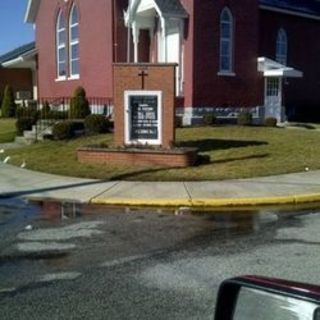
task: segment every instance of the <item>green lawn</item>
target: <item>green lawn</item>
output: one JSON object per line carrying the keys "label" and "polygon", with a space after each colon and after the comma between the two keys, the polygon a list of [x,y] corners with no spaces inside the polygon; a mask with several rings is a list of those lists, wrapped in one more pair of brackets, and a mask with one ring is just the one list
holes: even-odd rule
{"label": "green lawn", "polygon": [[189,128],[177,130],[177,142],[185,146],[197,146],[200,150],[200,154],[210,155],[210,163],[205,164],[194,167],[182,169],[152,168],[123,166],[111,164],[104,165],[82,164],[77,162],[75,151],[77,147],[88,144],[103,142],[108,144],[112,143],[112,135],[102,135],[77,139],[66,142],[59,142],[49,141],[18,149],[10,150],[9,154],[12,158],[12,162],[18,165],[26,159],[27,168],[51,173],[74,176],[107,179],[147,180],[214,180],[252,177],[303,171],[307,167],[311,170],[320,169],[320,131],[312,130],[300,130],[273,128],[256,127],[220,126],[219,127]]}
{"label": "green lawn", "polygon": [[12,142],[14,139],[16,134],[16,130],[15,125],[16,119],[1,119],[0,117],[0,143]]}

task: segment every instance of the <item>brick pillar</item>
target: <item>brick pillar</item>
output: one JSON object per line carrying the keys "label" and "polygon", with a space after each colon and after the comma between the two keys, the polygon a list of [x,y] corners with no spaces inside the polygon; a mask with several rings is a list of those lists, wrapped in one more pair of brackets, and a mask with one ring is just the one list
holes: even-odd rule
{"label": "brick pillar", "polygon": [[175,141],[175,72],[176,64],[114,64],[113,68],[114,76],[114,120],[115,128],[114,141],[117,146],[121,146],[125,145],[125,91],[142,91],[142,77],[138,75],[140,74],[142,69],[147,74],[144,78],[144,90],[149,91],[162,91],[162,97],[161,113],[162,123],[162,130],[161,134],[162,138],[162,147],[169,147],[173,145]]}

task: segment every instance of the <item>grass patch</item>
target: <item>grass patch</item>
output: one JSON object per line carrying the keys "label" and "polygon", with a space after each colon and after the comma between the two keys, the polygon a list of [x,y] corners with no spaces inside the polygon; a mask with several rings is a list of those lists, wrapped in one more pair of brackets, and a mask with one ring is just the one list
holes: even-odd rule
{"label": "grass patch", "polygon": [[111,164],[104,165],[82,164],[78,163],[76,157],[76,149],[83,145],[104,143],[108,144],[112,143],[112,135],[100,135],[72,140],[68,142],[59,142],[49,141],[18,149],[8,150],[14,164],[20,165],[24,159],[29,169],[71,176],[108,179],[181,181],[202,180],[217,180],[235,178],[244,178],[303,171],[307,167],[311,170],[320,168],[320,132],[315,130],[291,130],[275,128],[228,126],[213,127],[180,129],[177,130],[177,142],[183,146],[195,146],[199,148],[201,154],[210,156],[210,162],[196,167],[178,169],[168,168],[135,167]]}
{"label": "grass patch", "polygon": [[16,130],[15,125],[16,119],[1,119],[0,117],[0,143],[4,143],[11,142],[13,141],[16,135]]}

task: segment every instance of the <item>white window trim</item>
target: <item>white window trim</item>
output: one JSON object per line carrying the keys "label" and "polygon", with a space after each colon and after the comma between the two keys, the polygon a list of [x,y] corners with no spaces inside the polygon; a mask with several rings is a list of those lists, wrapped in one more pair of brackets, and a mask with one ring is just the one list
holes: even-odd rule
{"label": "white window trim", "polygon": [[66,79],[67,75],[60,75],[60,64],[64,62],[66,67],[67,61],[67,52],[66,52],[66,56],[64,61],[60,60],[60,50],[63,49],[66,51],[67,45],[65,40],[65,42],[60,44],[60,34],[63,32],[67,33],[66,32],[65,18],[64,21],[64,27],[62,28],[60,28],[61,17],[62,19],[63,17],[64,19],[62,10],[61,9],[57,17],[56,26],[56,66],[57,80],[59,80],[61,81]]}
{"label": "white window trim", "polygon": [[73,75],[67,78],[67,80],[76,80],[80,79],[80,75],[78,74],[74,74],[76,75]]}
{"label": "white window trim", "polygon": [[[219,24],[220,22],[220,42],[219,63],[219,70],[218,75],[229,76],[234,76],[234,25],[234,21],[233,16],[229,8],[225,7],[221,12],[220,19]],[[222,66],[222,43],[227,40],[229,47],[229,69],[223,69]],[[228,23],[229,24],[230,32],[230,37],[226,38],[225,39],[222,35],[222,24],[227,22],[223,22],[222,17],[226,11],[230,19]]]}
{"label": "white window trim", "polygon": [[236,76],[236,73],[228,71],[220,71],[216,74],[219,76],[234,77]]}
{"label": "white window trim", "polygon": [[80,69],[80,59],[79,55],[76,59],[73,59],[72,54],[72,47],[76,45],[80,46],[79,45],[80,41],[79,38],[79,34],[77,39],[72,41],[71,38],[72,29],[76,27],[79,29],[79,17],[78,15],[78,20],[77,22],[72,24],[72,18],[73,12],[74,10],[78,10],[77,6],[74,3],[71,10],[70,9],[69,24],[69,75],[68,80],[80,79],[80,73],[73,73],[72,70],[72,63],[78,60],[79,66]]}
{"label": "white window trim", "polygon": [[68,78],[65,76],[59,76],[61,77],[57,77],[55,80],[55,82],[59,82],[66,81]]}
{"label": "white window trim", "polygon": [[[124,130],[125,142],[126,145],[138,145],[142,144],[155,145],[162,145],[163,136],[162,129],[163,110],[162,105],[162,91],[136,91],[129,90],[124,92],[124,96],[125,116],[124,114],[125,122]],[[129,100],[130,96],[135,96],[133,95],[140,96],[158,96],[158,112],[159,122],[158,124],[159,136],[157,140],[146,140],[142,139],[132,140],[130,138],[130,133],[131,129],[130,122],[130,117],[131,119]]]}
{"label": "white window trim", "polygon": [[[288,57],[288,39],[286,30],[282,28],[281,27],[278,31],[276,42],[276,61],[284,65],[287,65]],[[282,52],[283,50],[284,48],[284,53]]]}

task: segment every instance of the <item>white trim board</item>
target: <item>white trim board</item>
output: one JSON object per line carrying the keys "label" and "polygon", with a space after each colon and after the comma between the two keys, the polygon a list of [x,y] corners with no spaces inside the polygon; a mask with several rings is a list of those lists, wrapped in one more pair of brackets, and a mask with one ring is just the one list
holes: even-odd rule
{"label": "white trim board", "polygon": [[[124,92],[124,109],[125,107],[124,114],[124,129],[125,145],[143,145],[145,144],[150,145],[161,145],[163,140],[162,123],[163,116],[162,97],[162,91],[137,90],[128,90]],[[142,139],[132,140],[130,136],[131,127],[130,120],[131,116],[130,111],[129,98],[132,96],[157,96],[158,100],[157,112],[158,114],[158,139]]]}

